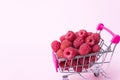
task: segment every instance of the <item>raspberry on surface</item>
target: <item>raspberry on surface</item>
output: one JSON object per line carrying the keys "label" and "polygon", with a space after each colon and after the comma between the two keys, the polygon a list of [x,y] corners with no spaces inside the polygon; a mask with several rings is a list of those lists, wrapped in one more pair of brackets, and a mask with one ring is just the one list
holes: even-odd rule
{"label": "raspberry on surface", "polygon": [[61,42],[64,40],[65,40],[65,35],[61,35],[63,36],[59,36],[61,37],[59,38]]}
{"label": "raspberry on surface", "polygon": [[56,52],[57,57],[60,58],[64,58],[63,51],[64,50],[60,49]]}
{"label": "raspberry on surface", "polygon": [[74,32],[69,30],[65,35],[65,39],[66,39],[72,42],[72,40],[73,42],[76,37]]}
{"label": "raspberry on surface", "polygon": [[66,65],[64,64],[67,62],[63,61],[61,61],[60,60],[59,65],[62,70],[69,70],[69,67]]}
{"label": "raspberry on surface", "polygon": [[80,55],[85,55],[90,53],[91,51],[91,47],[86,43],[85,43],[81,45],[79,49],[80,50],[78,50]]}
{"label": "raspberry on surface", "polygon": [[68,59],[69,60],[75,57],[77,53],[77,50],[76,49],[72,47],[69,47],[65,49],[63,53],[64,57]]}
{"label": "raspberry on surface", "polygon": [[91,46],[95,45],[95,40],[93,36],[88,36],[85,41],[85,42]]}
{"label": "raspberry on surface", "polygon": [[92,32],[87,32],[89,37],[90,36],[94,33]]}
{"label": "raspberry on surface", "polygon": [[98,44],[100,40],[101,36],[100,33],[94,33],[90,36],[94,36],[93,37],[95,40],[96,44]]}
{"label": "raspberry on surface", "polygon": [[75,48],[79,48],[84,42],[84,39],[80,37],[78,37],[74,40],[73,45]]}
{"label": "raspberry on surface", "polygon": [[68,47],[72,47],[72,42],[66,39],[62,41],[61,44],[60,48],[63,50]]}
{"label": "raspberry on surface", "polygon": [[59,41],[55,40],[51,43],[51,47],[54,52],[56,52],[60,49],[61,43]]}
{"label": "raspberry on surface", "polygon": [[77,72],[82,72],[82,66],[77,66],[73,67],[74,71]]}
{"label": "raspberry on surface", "polygon": [[86,30],[84,29],[82,29],[78,31],[76,35],[77,35],[82,38],[85,39],[87,36],[88,35]]}
{"label": "raspberry on surface", "polygon": [[99,52],[101,48],[98,44],[97,44],[93,46],[92,49],[93,52]]}

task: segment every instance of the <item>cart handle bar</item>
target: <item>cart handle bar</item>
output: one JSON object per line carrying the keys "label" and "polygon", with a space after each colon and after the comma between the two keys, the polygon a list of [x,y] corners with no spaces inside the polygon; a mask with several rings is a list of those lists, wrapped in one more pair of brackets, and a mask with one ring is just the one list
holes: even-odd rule
{"label": "cart handle bar", "polygon": [[105,27],[104,25],[105,24],[99,23],[96,29],[102,31],[104,29],[112,35],[114,37],[111,39],[111,43],[118,44],[120,40],[120,36],[118,34],[114,34],[111,30]]}

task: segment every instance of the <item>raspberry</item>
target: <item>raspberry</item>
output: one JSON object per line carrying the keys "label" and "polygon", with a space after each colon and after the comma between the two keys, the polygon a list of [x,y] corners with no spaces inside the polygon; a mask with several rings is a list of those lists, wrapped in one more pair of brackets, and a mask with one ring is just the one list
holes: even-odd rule
{"label": "raspberry", "polygon": [[72,42],[70,42],[70,41],[65,39],[65,40],[62,41],[61,44],[60,48],[63,50],[68,47],[71,47],[72,46]]}
{"label": "raspberry", "polygon": [[60,61],[59,64],[60,67],[63,68],[64,68],[65,64],[65,61]]}
{"label": "raspberry", "polygon": [[72,67],[78,66],[77,65],[77,59],[73,59],[72,63]]}
{"label": "raspberry", "polygon": [[79,64],[79,60],[77,65],[77,59],[73,59],[72,63],[72,67],[75,72],[81,72],[82,70],[82,65]]}
{"label": "raspberry", "polygon": [[91,46],[93,46],[95,43],[95,38],[94,40],[93,36],[88,36],[85,41],[85,42]]}
{"label": "raspberry", "polygon": [[63,61],[59,61],[61,62],[59,64],[60,68],[62,68],[62,70],[69,70],[69,67],[66,65],[64,64],[67,62]]}
{"label": "raspberry", "polygon": [[72,47],[67,47],[69,48],[64,49],[63,55],[65,55],[63,56],[69,60],[75,57],[77,53],[77,50],[76,49]]}
{"label": "raspberry", "polygon": [[83,63],[83,57],[81,57],[80,59],[79,57],[78,64],[78,65],[82,65]]}
{"label": "raspberry", "polygon": [[91,52],[91,47],[86,43],[85,43],[81,45],[78,51],[80,55],[85,55]]}
{"label": "raspberry", "polygon": [[92,55],[90,59],[90,67],[94,65],[95,61],[99,60],[98,59],[96,55]]}
{"label": "raspberry", "polygon": [[73,67],[74,71],[77,72],[82,72],[82,66],[77,66]]}
{"label": "raspberry", "polygon": [[93,52],[97,52],[100,51],[101,47],[97,44],[93,46],[92,49]]}
{"label": "raspberry", "polygon": [[65,40],[65,35],[63,35],[59,38],[61,42],[64,40]]}
{"label": "raspberry", "polygon": [[83,29],[79,31],[75,34],[84,39],[88,36],[86,35],[88,35],[86,30],[84,29]]}
{"label": "raspberry", "polygon": [[94,33],[92,32],[87,32],[89,37],[90,36]]}
{"label": "raspberry", "polygon": [[84,39],[80,38],[82,37],[78,37],[74,40],[73,45],[75,48],[79,48],[84,42]]}
{"label": "raspberry", "polygon": [[90,59],[90,62],[94,63],[94,62],[98,60],[98,58],[94,55],[92,55]]}
{"label": "raspberry", "polygon": [[72,31],[68,31],[65,35],[65,39],[66,39],[72,42],[72,40],[73,42],[76,37],[74,32]]}
{"label": "raspberry", "polygon": [[83,63],[85,69],[89,68],[88,67],[89,61],[89,57],[85,57],[84,61],[84,65]]}
{"label": "raspberry", "polygon": [[101,37],[99,33],[94,33],[90,36],[93,36],[94,40],[95,38],[95,43],[98,44],[100,40]]}
{"label": "raspberry", "polygon": [[71,60],[67,60],[66,64],[69,68],[71,65]]}
{"label": "raspberry", "polygon": [[61,49],[59,49],[56,53],[57,57],[60,58],[64,58],[63,54],[63,50]]}
{"label": "raspberry", "polygon": [[76,33],[75,31],[75,36],[78,37],[79,37],[78,33],[80,31],[77,31]]}
{"label": "raspberry", "polygon": [[55,52],[56,52],[60,49],[61,43],[59,41],[55,40],[51,43],[52,50]]}

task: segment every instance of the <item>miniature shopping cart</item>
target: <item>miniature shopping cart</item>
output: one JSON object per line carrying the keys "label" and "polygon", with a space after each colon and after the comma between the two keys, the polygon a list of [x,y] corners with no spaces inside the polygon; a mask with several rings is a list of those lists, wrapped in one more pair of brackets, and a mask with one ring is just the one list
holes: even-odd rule
{"label": "miniature shopping cart", "polygon": [[[106,44],[104,39],[101,37],[99,44],[101,48],[99,52],[93,53],[87,55],[81,56],[82,55],[77,56],[70,60],[69,59],[69,64],[71,65],[67,66],[68,59],[63,58],[59,59],[57,57],[54,51],[53,54],[53,59],[55,66],[56,72],[66,73],[63,77],[62,76],[63,80],[69,80],[69,75],[72,74],[76,73],[80,74],[80,75],[83,79],[87,80],[88,79],[81,75],[81,73],[83,73],[92,72],[96,78],[97,77],[100,75],[102,75],[105,79],[109,79],[111,78],[107,76],[105,71],[103,70],[103,66],[104,64],[108,64],[109,66],[109,62],[110,63],[113,56],[113,54],[117,44],[118,44],[120,40],[120,36],[116,34],[115,34],[110,30],[107,28],[101,23],[99,24],[98,24],[97,28],[97,32],[101,34],[101,32],[103,29],[110,33],[112,36],[111,42],[108,44]],[[63,62],[64,62],[64,64],[61,68],[60,63]],[[75,66],[72,65],[74,61],[76,61]],[[79,64],[80,59],[82,62],[82,64]],[[86,64],[86,59],[88,59],[88,61]],[[94,59],[94,62],[90,61]]]}

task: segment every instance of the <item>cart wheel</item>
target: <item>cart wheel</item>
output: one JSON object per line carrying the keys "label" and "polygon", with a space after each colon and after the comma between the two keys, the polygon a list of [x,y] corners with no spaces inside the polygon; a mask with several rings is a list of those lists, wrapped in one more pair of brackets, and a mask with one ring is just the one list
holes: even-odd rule
{"label": "cart wheel", "polygon": [[95,78],[96,77],[100,76],[99,75],[98,71],[97,73],[94,73]]}
{"label": "cart wheel", "polygon": [[68,75],[63,75],[62,79],[63,77],[63,80],[69,80],[68,77]]}

